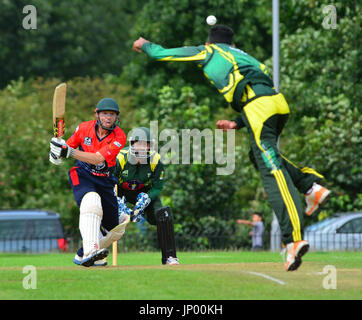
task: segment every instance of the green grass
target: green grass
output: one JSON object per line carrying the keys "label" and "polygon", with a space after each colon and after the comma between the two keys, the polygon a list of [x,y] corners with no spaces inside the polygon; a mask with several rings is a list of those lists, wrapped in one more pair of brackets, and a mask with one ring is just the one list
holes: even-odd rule
{"label": "green grass", "polygon": [[[47,299],[54,300],[81,299],[164,300],[225,300],[260,299],[361,299],[362,275],[362,252],[331,252],[327,253],[311,252],[304,257],[302,266],[295,272],[284,272],[281,254],[268,252],[220,251],[209,251],[205,252],[182,252],[178,253],[182,266],[160,266],[160,252],[118,253],[118,267],[109,266],[102,268],[87,268],[76,266],[72,263],[73,254],[0,254],[0,299]],[[326,265],[333,265],[337,271],[337,288],[328,290],[323,287],[324,277],[323,270]],[[36,266],[37,289],[24,289],[23,280],[29,273],[23,273],[23,267],[29,265]]]}

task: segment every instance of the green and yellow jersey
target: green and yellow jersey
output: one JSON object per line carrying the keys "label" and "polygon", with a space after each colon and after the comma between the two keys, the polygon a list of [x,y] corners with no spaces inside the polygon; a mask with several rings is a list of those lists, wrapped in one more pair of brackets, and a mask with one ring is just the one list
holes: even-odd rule
{"label": "green and yellow jersey", "polygon": [[142,192],[147,193],[152,201],[156,200],[163,188],[164,182],[164,167],[160,159],[160,155],[153,151],[145,164],[134,164],[129,161],[130,153],[129,148],[125,148],[121,150],[116,159],[116,168],[113,174],[117,180],[118,195],[123,196],[124,195],[129,202],[135,202],[138,194]]}
{"label": "green and yellow jersey", "polygon": [[203,70],[205,76],[210,82],[224,97],[234,110],[240,113],[244,105],[259,96],[275,94],[273,87],[273,82],[265,65],[243,51],[225,43],[220,43],[205,45],[175,48],[166,49],[159,45],[151,42],[147,42],[143,44],[142,49],[150,57],[159,61],[191,61],[197,63]]}

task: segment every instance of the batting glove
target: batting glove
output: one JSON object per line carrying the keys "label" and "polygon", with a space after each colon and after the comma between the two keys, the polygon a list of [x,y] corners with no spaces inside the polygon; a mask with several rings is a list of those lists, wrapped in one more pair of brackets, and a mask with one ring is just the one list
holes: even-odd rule
{"label": "batting glove", "polygon": [[68,146],[63,139],[55,138],[54,137],[51,139],[50,146],[50,150],[56,157],[61,158],[66,158],[73,157],[74,155],[74,149]]}
{"label": "batting glove", "polygon": [[49,154],[49,161],[54,164],[57,165],[61,165],[63,163],[62,159],[57,157],[56,155],[51,152]]}

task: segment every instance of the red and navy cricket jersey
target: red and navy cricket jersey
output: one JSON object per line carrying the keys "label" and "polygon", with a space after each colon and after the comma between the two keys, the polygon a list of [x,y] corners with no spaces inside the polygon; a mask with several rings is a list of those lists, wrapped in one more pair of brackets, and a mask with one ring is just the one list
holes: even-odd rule
{"label": "red and navy cricket jersey", "polygon": [[73,148],[78,148],[82,151],[94,153],[99,152],[105,159],[104,163],[98,165],[94,165],[77,160],[76,167],[82,168],[93,176],[98,176],[112,178],[112,173],[116,164],[116,157],[121,149],[126,145],[126,135],[123,130],[117,127],[105,137],[101,139],[98,137],[96,131],[97,127],[96,120],[84,122],[78,126],[71,137],[66,141],[67,145]]}

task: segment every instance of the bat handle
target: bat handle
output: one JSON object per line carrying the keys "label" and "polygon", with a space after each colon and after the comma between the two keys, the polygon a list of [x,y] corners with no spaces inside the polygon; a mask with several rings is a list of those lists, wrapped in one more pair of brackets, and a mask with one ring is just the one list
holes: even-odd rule
{"label": "bat handle", "polygon": [[54,138],[56,138],[57,142],[60,144],[62,140],[62,136],[54,135]]}

